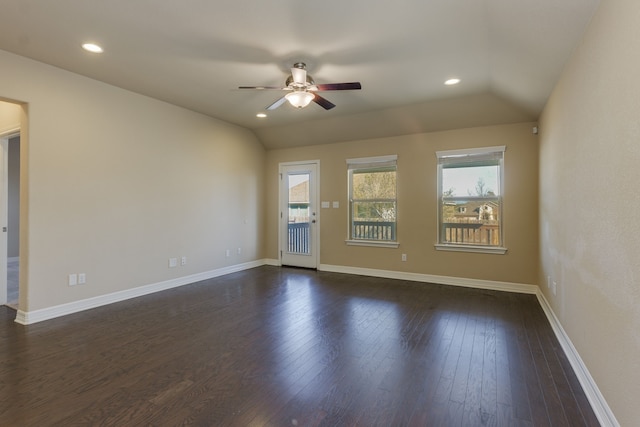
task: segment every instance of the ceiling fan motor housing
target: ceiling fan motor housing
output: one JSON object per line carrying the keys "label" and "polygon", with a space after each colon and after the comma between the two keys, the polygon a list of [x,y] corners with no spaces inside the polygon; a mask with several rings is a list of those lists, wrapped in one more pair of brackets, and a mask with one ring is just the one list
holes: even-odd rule
{"label": "ceiling fan motor housing", "polygon": [[[306,76],[306,86],[311,86],[315,85],[315,83],[312,77],[308,74]],[[293,84],[295,87],[293,76],[291,75],[289,75],[285,83],[285,86],[289,87],[290,86]]]}

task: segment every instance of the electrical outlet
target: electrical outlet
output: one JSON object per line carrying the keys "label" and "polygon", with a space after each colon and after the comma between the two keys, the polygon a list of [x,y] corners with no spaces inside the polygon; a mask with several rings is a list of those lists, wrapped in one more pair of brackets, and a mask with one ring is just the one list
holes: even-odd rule
{"label": "electrical outlet", "polygon": [[242,250],[239,246],[237,249],[237,255],[241,255],[242,251]]}
{"label": "electrical outlet", "polygon": [[230,249],[227,249],[225,253],[226,255],[226,257],[230,257],[230,253],[231,253]]}
{"label": "electrical outlet", "polygon": [[86,274],[84,273],[79,273],[78,276],[78,284],[86,284]]}
{"label": "electrical outlet", "polygon": [[76,286],[78,283],[78,275],[76,274],[69,274],[68,279],[68,285],[71,286]]}
{"label": "electrical outlet", "polygon": [[181,266],[185,266],[187,263],[187,258],[186,256],[182,256],[181,259]]}
{"label": "electrical outlet", "polygon": [[552,291],[555,296],[557,292],[557,283],[558,282],[554,281],[552,283]]}
{"label": "electrical outlet", "polygon": [[401,256],[401,260],[404,262],[408,261],[407,260],[407,254],[402,254]]}
{"label": "electrical outlet", "polygon": [[169,268],[173,268],[177,266],[177,258],[169,258]]}

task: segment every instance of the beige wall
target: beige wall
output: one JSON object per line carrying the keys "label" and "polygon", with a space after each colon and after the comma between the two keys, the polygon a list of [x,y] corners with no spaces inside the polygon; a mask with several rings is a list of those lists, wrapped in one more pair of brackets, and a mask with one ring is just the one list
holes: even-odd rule
{"label": "beige wall", "polygon": [[[262,258],[264,149],[251,132],[177,107],[110,86],[52,67],[0,51],[0,97],[27,102],[29,125],[22,133],[21,268],[20,310],[31,311],[237,264]],[[69,273],[86,273],[87,285],[68,287],[67,282]],[[187,266],[168,269],[168,257],[188,256]],[[242,255],[225,258],[225,249],[242,247]]]}
{"label": "beige wall", "polygon": [[[640,210],[640,80],[640,8],[637,0],[604,0],[594,17],[586,36],[566,68],[547,105],[541,120],[540,219],[542,268],[540,286],[621,425],[637,425],[640,415],[638,400],[640,392],[640,224],[637,217]],[[553,295],[545,286],[547,275],[558,282],[557,294]]]}
{"label": "beige wall", "polygon": [[[320,209],[321,239],[320,264],[367,268],[528,284],[537,283],[537,238],[538,229],[537,200],[537,170],[538,146],[537,137],[531,133],[532,123],[476,128],[316,146],[268,151],[267,156],[266,176],[267,188],[267,257],[277,259],[278,193],[278,163],[283,162],[320,159],[320,199],[324,201],[340,201],[340,209]],[[502,255],[435,251],[434,247],[437,237],[436,150],[506,145],[505,160],[505,187],[504,232],[508,254]],[[397,235],[400,245],[398,249],[349,246],[344,243],[347,235],[347,179],[346,158],[398,154],[398,216]],[[408,254],[408,262],[401,262],[401,253]]]}

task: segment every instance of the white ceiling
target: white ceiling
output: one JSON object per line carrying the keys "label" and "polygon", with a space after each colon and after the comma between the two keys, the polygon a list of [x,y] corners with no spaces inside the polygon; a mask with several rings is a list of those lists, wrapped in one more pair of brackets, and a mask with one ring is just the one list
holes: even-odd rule
{"label": "white ceiling", "polygon": [[[323,0],[262,0],[0,0],[0,48],[251,129],[268,148],[341,141],[490,124],[536,120],[573,49],[577,46],[600,0]],[[242,85],[283,85],[293,63],[303,61],[317,83],[361,81],[362,91],[323,92],[323,96],[338,106],[328,112],[314,104],[299,111],[285,104],[263,120],[254,116],[281,96],[282,92],[237,90]],[[79,47],[89,40],[104,46],[104,54],[88,54]],[[458,86],[446,86],[442,83],[452,76],[463,80]]]}

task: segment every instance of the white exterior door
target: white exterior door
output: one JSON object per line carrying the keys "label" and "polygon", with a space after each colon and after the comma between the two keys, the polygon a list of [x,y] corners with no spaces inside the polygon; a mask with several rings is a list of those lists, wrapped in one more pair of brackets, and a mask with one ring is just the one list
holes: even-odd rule
{"label": "white exterior door", "polygon": [[307,268],[317,268],[318,264],[319,243],[318,178],[319,161],[291,163],[280,163],[280,218],[279,235],[281,264]]}

